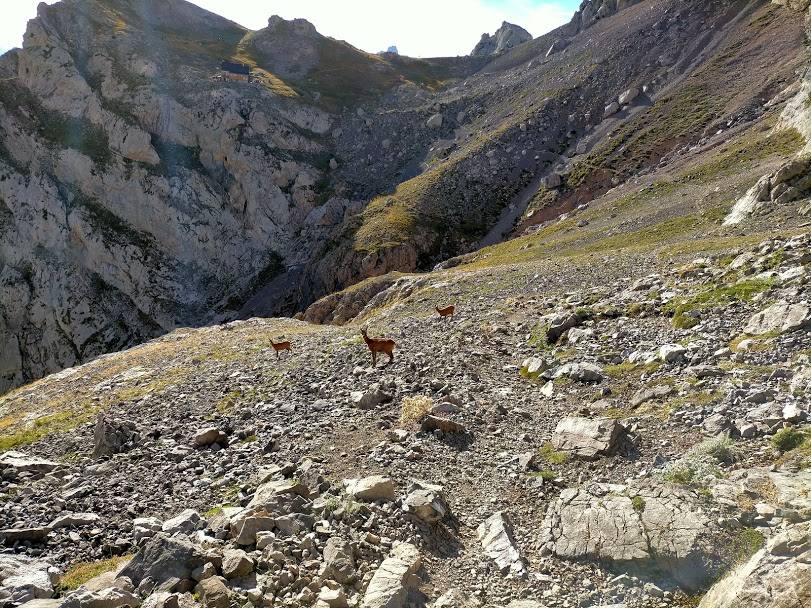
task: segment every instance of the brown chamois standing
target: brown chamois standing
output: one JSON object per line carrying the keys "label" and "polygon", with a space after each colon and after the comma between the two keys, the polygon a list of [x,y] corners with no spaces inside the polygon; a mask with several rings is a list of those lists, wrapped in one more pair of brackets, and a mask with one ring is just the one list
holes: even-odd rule
{"label": "brown chamois standing", "polygon": [[376,361],[377,353],[384,353],[389,356],[389,360],[386,365],[390,364],[394,361],[393,351],[396,346],[395,341],[390,339],[370,338],[367,332],[367,328],[362,328],[361,333],[371,353],[372,357],[373,367],[376,366]]}
{"label": "brown chamois standing", "polygon": [[280,351],[289,351],[292,355],[292,349],[290,341],[277,342],[279,343],[274,342],[271,337],[270,341],[275,351],[277,356],[277,361],[280,357]]}
{"label": "brown chamois standing", "polygon": [[448,320],[455,315],[455,305],[450,305],[441,309],[439,307],[435,307],[436,311],[439,313],[440,317],[446,320]]}

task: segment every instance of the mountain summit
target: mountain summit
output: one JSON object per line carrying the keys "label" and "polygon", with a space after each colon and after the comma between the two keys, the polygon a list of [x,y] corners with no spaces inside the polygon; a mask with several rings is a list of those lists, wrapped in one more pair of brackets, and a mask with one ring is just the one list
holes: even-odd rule
{"label": "mountain summit", "polygon": [[496,55],[513,48],[528,41],[533,40],[531,34],[519,26],[504,21],[502,25],[492,36],[486,33],[482,34],[482,38],[470,54],[474,56],[487,56]]}

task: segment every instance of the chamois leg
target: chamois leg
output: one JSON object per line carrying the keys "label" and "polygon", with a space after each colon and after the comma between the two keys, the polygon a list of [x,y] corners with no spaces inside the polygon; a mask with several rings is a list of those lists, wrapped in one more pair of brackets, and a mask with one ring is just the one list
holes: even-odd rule
{"label": "chamois leg", "polygon": [[373,367],[376,367],[376,352],[374,351],[371,352]]}
{"label": "chamois leg", "polygon": [[280,358],[280,354],[278,350],[276,352],[277,358],[277,362]]}
{"label": "chamois leg", "polygon": [[394,360],[393,352],[391,353],[387,353],[389,357],[389,360],[386,365],[387,366],[392,364]]}

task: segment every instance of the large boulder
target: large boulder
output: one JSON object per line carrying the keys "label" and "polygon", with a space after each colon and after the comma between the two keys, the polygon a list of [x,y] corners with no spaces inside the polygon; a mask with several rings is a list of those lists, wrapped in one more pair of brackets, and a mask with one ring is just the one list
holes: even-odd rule
{"label": "large boulder", "polygon": [[486,555],[494,560],[501,573],[513,578],[519,578],[527,575],[527,565],[520,553],[514,539],[512,523],[507,514],[503,512],[496,512],[478,526],[477,535]]}
{"label": "large boulder", "polygon": [[326,543],[323,552],[324,561],[319,574],[323,579],[330,579],[342,584],[350,583],[356,575],[356,569],[352,547],[350,542],[338,536],[331,536]]}
{"label": "large boulder", "polygon": [[698,504],[693,493],[671,486],[646,486],[634,487],[611,484],[592,484],[584,487],[565,489],[548,510],[542,526],[541,537],[547,551],[562,559],[595,561],[607,566],[649,577],[666,576],[688,590],[699,590],[714,579],[725,565],[722,554],[725,538],[710,518]]}
{"label": "large boulder", "polygon": [[254,569],[254,561],[250,558],[246,552],[240,549],[226,549],[223,554],[222,563],[222,571],[224,578],[229,579],[242,578],[252,573]]}
{"label": "large boulder", "polygon": [[297,497],[308,498],[310,494],[309,488],[300,479],[276,479],[260,484],[246,508],[255,511],[263,510],[270,514],[286,512]]}
{"label": "large boulder", "polygon": [[176,537],[170,537],[163,533],[159,533],[145,543],[128,565],[120,573],[120,577],[128,577],[137,587],[144,578],[149,577],[154,581],[159,584],[172,578],[183,579],[191,579],[192,572],[209,561],[208,556],[200,549],[184,538]]}
{"label": "large boulder", "polygon": [[59,463],[38,457],[15,451],[8,451],[0,455],[0,470],[8,469],[16,475],[22,473],[47,474],[60,466]]}
{"label": "large boulder", "polygon": [[393,549],[389,557],[384,560],[374,574],[365,592],[361,606],[365,608],[403,608],[407,603],[410,589],[416,585],[413,575],[421,568],[421,557],[417,548],[410,544],[401,544]]}
{"label": "large boulder", "polygon": [[192,509],[187,509],[174,517],[165,521],[162,525],[162,531],[170,535],[181,533],[182,534],[188,534],[198,529],[201,525],[204,522],[198,512]]}
{"label": "large boulder", "polygon": [[598,365],[588,362],[581,362],[579,363],[567,363],[555,369],[551,376],[555,379],[563,377],[567,377],[574,381],[582,383],[600,383],[604,378],[602,370]]}
{"label": "large boulder", "polygon": [[365,502],[382,501],[393,501],[395,498],[395,492],[393,483],[390,478],[379,475],[375,475],[359,479],[348,479],[343,482],[347,495],[354,499]]}
{"label": "large boulder", "polygon": [[10,604],[17,605],[33,600],[50,598],[54,595],[55,587],[59,578],[59,571],[49,563],[24,556],[0,554],[0,605]]}
{"label": "large boulder", "polygon": [[745,563],[739,566],[711,588],[699,604],[699,608],[797,608],[811,605],[811,521],[788,527],[770,539],[764,548],[758,551]]}
{"label": "large boulder", "polygon": [[97,418],[94,433],[94,444],[93,457],[97,458],[127,451],[136,445],[140,438],[136,425],[130,421],[113,420],[100,413]]}
{"label": "large boulder", "polygon": [[428,524],[435,524],[442,520],[451,511],[442,492],[442,487],[435,485],[422,482],[415,482],[409,489],[408,493],[402,502],[402,507],[404,511],[413,515],[422,521]]}
{"label": "large boulder", "polygon": [[85,587],[81,587],[66,596],[60,608],[122,608],[127,607],[134,608],[140,605],[140,598],[127,590],[115,587],[111,587],[100,589],[90,589]]}
{"label": "large boulder", "polygon": [[791,304],[785,301],[779,301],[751,317],[743,330],[746,335],[761,335],[774,332],[785,333],[811,327],[811,308],[805,303]]}
{"label": "large boulder", "polygon": [[625,428],[616,420],[605,418],[593,419],[578,417],[567,417],[560,420],[552,437],[551,442],[556,449],[568,452],[575,456],[589,460],[612,454],[616,451],[620,439],[625,432]]}
{"label": "large boulder", "polygon": [[230,602],[230,593],[225,580],[221,577],[217,576],[213,576],[200,581],[197,586],[196,590],[205,608],[229,608]]}

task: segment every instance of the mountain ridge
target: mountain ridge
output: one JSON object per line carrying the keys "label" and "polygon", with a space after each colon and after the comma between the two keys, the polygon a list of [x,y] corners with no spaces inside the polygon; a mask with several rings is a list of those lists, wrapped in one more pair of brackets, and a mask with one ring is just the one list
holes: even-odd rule
{"label": "mountain ridge", "polygon": [[[2,197],[12,201],[4,234],[3,386],[7,387],[183,325],[217,322],[238,316],[299,312],[320,296],[392,270],[413,271],[471,251],[492,228],[525,213],[515,201],[544,180],[561,180],[562,187],[539,186],[526,207],[543,218],[563,213],[607,189],[595,180],[594,161],[617,163],[611,156],[576,155],[578,146],[589,149],[615,127],[648,116],[646,101],[664,86],[679,87],[680,71],[694,69],[678,55],[697,52],[689,43],[715,19],[720,43],[737,34],[728,61],[753,62],[770,52],[764,41],[790,60],[742,94],[738,106],[773,95],[801,63],[802,27],[769,9],[767,17],[748,25],[731,17],[766,10],[767,2],[701,4],[693,18],[669,3],[626,3],[590,20],[601,8],[585,1],[570,24],[492,58],[413,59],[370,55],[305,28],[306,37],[248,29],[179,1],[133,5],[119,0],[73,0],[45,7],[29,26],[23,49],[3,56],[3,157],[8,168]],[[620,67],[645,61],[663,80],[617,115],[602,117],[611,97],[640,86],[648,77],[640,72],[630,80]],[[664,112],[685,112],[684,135],[697,142],[709,119],[737,111],[716,105],[702,116],[688,114],[696,98],[676,96]],[[642,165],[629,164],[620,179],[628,179],[672,145],[654,132],[639,149]],[[256,82],[246,85],[221,79],[219,62],[231,58],[251,64]],[[277,61],[276,43],[310,58],[296,74]],[[612,60],[585,61],[595,44]],[[742,85],[718,72],[717,87]],[[66,261],[71,273],[52,272],[56,260]],[[324,60],[324,47],[336,58],[337,73]],[[520,231],[535,223],[531,215],[520,222]],[[289,25],[272,17],[273,31]],[[161,41],[147,30],[161,27]],[[704,55],[690,56],[701,67]]]}

